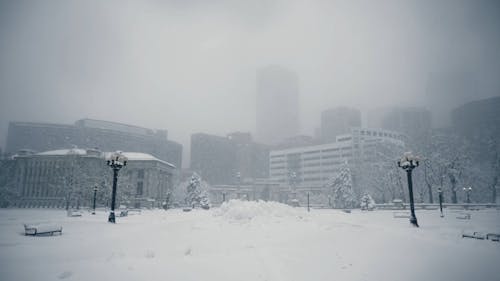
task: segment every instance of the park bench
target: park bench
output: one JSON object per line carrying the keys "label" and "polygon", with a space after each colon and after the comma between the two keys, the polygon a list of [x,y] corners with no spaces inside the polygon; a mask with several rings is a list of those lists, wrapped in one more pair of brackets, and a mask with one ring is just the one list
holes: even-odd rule
{"label": "park bench", "polygon": [[410,213],[408,212],[393,212],[393,218],[410,218]]}
{"label": "park bench", "polygon": [[469,213],[465,213],[461,214],[458,214],[456,217],[456,219],[469,220],[471,219],[471,214]]}
{"label": "park bench", "polygon": [[484,234],[480,232],[473,232],[471,233],[462,233],[462,238],[472,238],[482,240],[488,240],[498,242],[500,242],[500,234],[496,233],[490,233]]}
{"label": "park bench", "polygon": [[480,232],[474,232],[470,233],[464,232],[466,233],[462,233],[462,238],[471,238],[483,240],[487,237],[482,233]]}
{"label": "park bench", "polygon": [[489,240],[497,242],[500,242],[500,234],[496,233],[490,233],[486,234],[486,239]]}
{"label": "park bench", "polygon": [[70,217],[81,217],[83,215],[82,211],[78,210],[68,210],[67,212],[67,216]]}
{"label": "park bench", "polygon": [[24,224],[25,231],[25,235],[29,235],[33,236],[38,235],[49,235],[47,234],[53,235],[54,233],[58,233],[62,236],[62,226],[51,224]]}

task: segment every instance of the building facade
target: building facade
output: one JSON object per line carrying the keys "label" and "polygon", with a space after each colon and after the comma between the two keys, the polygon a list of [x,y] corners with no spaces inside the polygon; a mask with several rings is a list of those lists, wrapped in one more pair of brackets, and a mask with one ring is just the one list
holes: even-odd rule
{"label": "building facade", "polygon": [[346,134],[349,133],[351,128],[356,127],[361,127],[361,113],[358,109],[343,107],[338,107],[323,111],[321,114],[321,138],[323,143],[328,143],[335,142],[338,135]]}
{"label": "building facade", "polygon": [[[106,166],[106,156],[111,154],[92,149],[78,149],[74,148],[50,151],[39,153],[26,153],[14,156],[11,161],[13,165],[13,177],[17,191],[17,197],[11,204],[18,207],[41,207],[72,208],[82,206],[89,206],[92,200],[94,187],[98,188],[97,204],[108,206],[111,194],[112,176],[112,169]],[[157,206],[167,200],[173,188],[172,178],[175,172],[175,166],[148,154],[123,152],[128,159],[127,165],[119,171],[117,195],[117,205],[123,205],[139,207],[146,206]]]}
{"label": "building facade", "polygon": [[30,149],[39,152],[58,149],[62,147],[92,147],[104,151],[136,151],[150,154],[160,159],[181,167],[182,161],[182,145],[167,139],[167,130],[155,130],[124,124],[99,120],[87,119],[77,120],[74,125],[18,122],[11,122],[9,125],[6,151],[13,155],[22,149]]}
{"label": "building facade", "polygon": [[257,85],[256,108],[256,138],[258,142],[266,144],[275,144],[283,139],[297,135],[299,131],[299,101],[298,78],[297,74],[280,66],[268,66],[257,71]]}
{"label": "building facade", "polygon": [[471,102],[458,107],[452,111],[452,116],[453,126],[457,133],[470,139],[487,139],[500,140],[500,96]]}
{"label": "building facade", "polygon": [[430,111],[425,108],[415,107],[395,107],[390,109],[383,115],[382,122],[382,127],[383,129],[395,131],[403,133],[413,139],[417,139],[424,136],[424,137],[429,135],[431,131],[431,115]]}
{"label": "building facade", "polygon": [[269,155],[270,179],[291,187],[295,189],[312,188],[323,187],[339,170],[344,164],[357,165],[363,161],[376,161],[382,155],[389,155],[401,153],[405,145],[406,135],[391,131],[379,129],[352,128],[350,134],[341,135],[336,137],[336,141],[332,143],[280,150],[272,150]]}
{"label": "building facade", "polygon": [[229,134],[225,137],[218,136],[201,133],[191,135],[191,170],[197,172],[203,179],[211,184],[236,184],[250,178],[265,178],[268,174],[268,154],[269,150],[267,146],[252,141],[251,135],[248,133],[237,132]]}

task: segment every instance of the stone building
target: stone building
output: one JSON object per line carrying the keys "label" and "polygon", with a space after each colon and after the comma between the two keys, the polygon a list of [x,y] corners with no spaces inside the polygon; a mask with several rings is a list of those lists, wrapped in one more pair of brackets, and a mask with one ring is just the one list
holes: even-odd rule
{"label": "stone building", "polygon": [[[97,199],[98,205],[109,205],[111,195],[112,171],[106,164],[105,159],[109,152],[104,153],[100,151],[91,149],[79,149],[75,148],[49,151],[40,153],[24,153],[15,155],[11,161],[14,183],[17,189],[17,195],[11,204],[18,207],[42,207],[71,208],[83,206],[89,206],[93,198],[94,187],[98,186]],[[145,207],[159,206],[169,199],[173,186],[172,178],[175,172],[175,166],[148,154],[131,152],[123,152],[128,159],[127,165],[120,170],[118,178],[117,205],[124,205],[136,207]]]}

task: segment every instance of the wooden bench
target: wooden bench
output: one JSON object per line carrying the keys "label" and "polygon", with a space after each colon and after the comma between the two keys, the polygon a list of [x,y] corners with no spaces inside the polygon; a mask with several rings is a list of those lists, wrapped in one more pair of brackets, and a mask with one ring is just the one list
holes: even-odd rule
{"label": "wooden bench", "polygon": [[51,224],[24,224],[25,231],[25,235],[29,235],[33,236],[38,235],[54,235],[54,233],[58,233],[62,236],[62,226],[55,225]]}

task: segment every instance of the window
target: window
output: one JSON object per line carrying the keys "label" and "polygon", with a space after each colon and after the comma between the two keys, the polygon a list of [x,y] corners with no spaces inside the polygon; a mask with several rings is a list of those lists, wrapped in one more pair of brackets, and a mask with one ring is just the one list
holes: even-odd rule
{"label": "window", "polygon": [[140,169],[139,171],[138,169],[138,177],[139,179],[143,179],[144,177],[144,169]]}
{"label": "window", "polygon": [[143,195],[143,182],[137,182],[136,196],[137,195]]}

